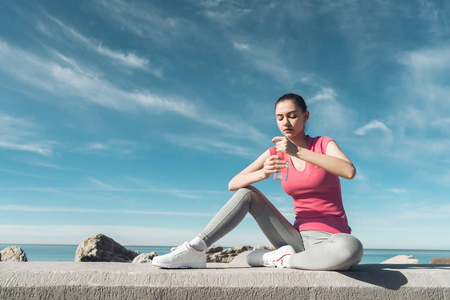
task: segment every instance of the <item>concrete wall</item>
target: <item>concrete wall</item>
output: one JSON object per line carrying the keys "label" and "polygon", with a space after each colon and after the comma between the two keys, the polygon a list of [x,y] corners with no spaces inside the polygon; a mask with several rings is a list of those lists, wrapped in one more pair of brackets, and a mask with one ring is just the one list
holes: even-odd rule
{"label": "concrete wall", "polygon": [[450,265],[361,265],[345,272],[306,271],[289,269],[251,268],[236,264],[208,264],[208,269],[191,270],[187,269],[174,270],[158,269],[149,264],[105,263],[81,263],[30,262],[26,263],[0,263],[0,299],[216,299],[450,299]]}

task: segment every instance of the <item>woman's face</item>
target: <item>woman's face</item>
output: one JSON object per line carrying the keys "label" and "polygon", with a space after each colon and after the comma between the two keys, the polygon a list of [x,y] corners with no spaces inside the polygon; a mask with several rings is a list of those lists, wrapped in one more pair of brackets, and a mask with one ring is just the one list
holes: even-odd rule
{"label": "woman's face", "polygon": [[277,104],[275,111],[277,122],[279,129],[283,135],[289,138],[292,138],[300,134],[303,134],[305,122],[309,119],[309,113],[307,110],[304,114],[301,108],[293,101],[289,100],[285,100]]}

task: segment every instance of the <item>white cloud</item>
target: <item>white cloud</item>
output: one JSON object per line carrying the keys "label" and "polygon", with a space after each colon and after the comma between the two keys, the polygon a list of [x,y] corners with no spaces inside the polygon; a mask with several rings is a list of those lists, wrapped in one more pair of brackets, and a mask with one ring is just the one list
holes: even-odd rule
{"label": "white cloud", "polygon": [[444,204],[445,205],[422,206],[417,206],[413,209],[407,210],[399,214],[398,217],[400,219],[411,219],[409,220],[420,219],[418,220],[425,219],[433,220],[440,219],[448,219],[450,214],[450,205]]}
{"label": "white cloud", "polygon": [[109,147],[104,144],[100,143],[89,143],[87,146],[88,149],[97,150],[103,150],[109,148]]}
{"label": "white cloud", "polygon": [[127,65],[130,66],[138,68],[145,68],[148,64],[148,60],[144,58],[139,57],[133,53],[123,53],[119,51],[115,51],[111,50],[106,47],[105,47],[100,44],[96,48],[98,52],[98,53],[103,54],[113,59],[115,59],[122,62]]}
{"label": "white cloud", "polygon": [[321,134],[338,135],[350,128],[355,118],[355,111],[340,101],[336,90],[329,86],[329,84],[311,72],[306,72],[303,70],[295,69],[288,64],[285,59],[286,55],[280,52],[279,48],[265,45],[263,46],[247,42],[232,42],[233,47],[243,55],[246,59],[245,61],[251,64],[255,69],[268,75],[287,89],[292,89],[300,84],[306,86],[314,91],[312,96],[308,97],[304,96],[309,108],[311,112],[310,123],[316,132]]}
{"label": "white cloud", "polygon": [[0,169],[0,172],[4,172],[17,175],[30,177],[37,178],[45,179],[49,179],[50,178],[41,175],[37,175],[32,173],[18,172],[20,171],[5,169]]}
{"label": "white cloud", "polygon": [[232,42],[233,47],[240,52],[253,67],[260,71],[272,76],[275,80],[288,87],[291,88],[293,84],[300,81],[302,76],[300,76],[301,72],[297,72],[292,70],[286,66],[282,55],[278,54],[277,50],[269,46],[261,46],[247,42]]}
{"label": "white cloud", "polygon": [[233,45],[237,50],[244,51],[248,51],[250,50],[250,46],[248,44],[242,43],[233,43]]}
{"label": "white cloud", "polygon": [[191,135],[193,136],[170,134],[165,135],[165,137],[168,141],[176,145],[186,148],[202,151],[215,152],[219,152],[231,154],[235,156],[240,156],[247,157],[253,155],[253,151],[250,148],[243,146],[236,142],[226,142],[222,140],[216,139],[210,137],[206,138],[201,136]]}
{"label": "white cloud", "polygon": [[39,137],[38,131],[41,127],[28,120],[17,118],[7,115],[0,114],[0,148],[30,152],[31,152],[43,155],[52,155],[54,146],[58,144],[53,141],[44,140]]}
{"label": "white cloud", "polygon": [[83,35],[76,30],[66,25],[59,20],[51,16],[47,16],[62,28],[66,32],[70,34],[79,41],[83,43],[87,47],[96,51],[97,53],[119,62],[130,67],[138,68],[143,69],[148,69],[149,61],[145,58],[140,57],[133,53],[125,53],[116,50],[112,50],[107,47],[102,45],[102,43],[94,40]]}
{"label": "white cloud", "polygon": [[[235,118],[202,110],[190,102],[183,99],[154,95],[147,91],[126,91],[113,85],[94,72],[80,65],[72,59],[66,58],[61,62],[52,61],[43,59],[31,53],[10,46],[4,42],[0,41],[0,64],[7,71],[19,79],[37,88],[47,91],[68,101],[76,97],[78,101],[83,100],[88,103],[98,105],[110,109],[126,113],[145,113],[158,114],[166,112],[173,112],[186,118],[213,128],[219,128],[228,134],[229,138],[237,139],[248,138],[256,143],[266,139],[264,135],[250,124],[235,120]],[[13,146],[5,144],[5,148]],[[107,146],[98,144],[102,148]],[[65,105],[61,100],[59,104]]]}
{"label": "white cloud", "polygon": [[233,7],[229,7],[225,9],[216,7],[214,9],[210,7],[203,12],[205,16],[209,18],[215,22],[219,23],[223,26],[230,26],[235,24],[237,20],[250,14],[251,14],[252,10],[248,9]]}
{"label": "white cloud", "polygon": [[439,83],[441,82],[440,77],[450,71],[450,45],[432,48],[427,48],[409,52],[402,53],[399,57],[399,62],[407,68],[409,72],[407,73],[412,77],[414,81],[419,81],[417,88],[434,82]]}
{"label": "white cloud", "polygon": [[91,236],[101,233],[106,235],[123,245],[173,245],[180,242],[180,236],[195,236],[196,231],[186,227],[182,228],[162,228],[145,226],[139,227],[140,226],[86,225],[46,225],[6,224],[0,224],[0,232],[2,232],[2,240],[6,242],[13,243],[40,244],[44,243],[51,244],[78,244]]}
{"label": "white cloud", "polygon": [[130,31],[139,36],[151,39],[156,45],[170,45],[172,41],[177,41],[177,46],[180,46],[179,42],[186,36],[198,35],[198,29],[196,25],[185,18],[175,17],[172,13],[168,13],[159,9],[148,2],[136,2],[132,3],[127,1],[117,0],[99,0],[95,2],[100,5],[101,13],[113,19],[121,25],[125,29]]}
{"label": "white cloud", "polygon": [[323,87],[315,83],[313,84],[319,88],[313,96],[305,100],[311,113],[310,119],[308,123],[312,124],[311,128],[313,128],[315,132],[322,134],[337,136],[342,137],[344,132],[345,132],[352,126],[354,119],[355,111],[338,100],[338,95],[336,91],[329,87]]}
{"label": "white cloud", "polygon": [[392,132],[385,124],[381,122],[376,120],[373,120],[371,121],[365,125],[355,130],[354,133],[361,136],[365,135],[369,132],[374,130],[378,130],[390,135]]}
{"label": "white cloud", "polygon": [[450,125],[450,118],[439,118],[441,119],[434,120],[430,122],[430,125],[438,127],[446,127]]}
{"label": "white cloud", "polygon": [[202,0],[197,2],[199,3],[199,4],[205,7],[215,7],[219,5],[225,0]]}
{"label": "white cloud", "polygon": [[398,62],[403,69],[395,88],[396,92],[392,108],[392,116],[389,123],[389,128],[396,137],[395,147],[388,153],[400,159],[412,161],[422,165],[422,173],[441,177],[442,170],[430,170],[431,165],[422,160],[424,153],[446,160],[450,157],[448,152],[450,133],[449,119],[450,111],[450,87],[447,79],[450,75],[450,44],[442,44],[435,47],[427,47],[407,52],[403,52],[398,55]]}
{"label": "white cloud", "polygon": [[97,209],[78,208],[72,207],[53,207],[33,206],[11,205],[4,205],[0,207],[0,211],[8,211],[31,212],[41,213],[45,212],[54,213],[54,212],[61,213],[79,213],[102,214],[109,214],[113,213],[126,214],[133,214],[137,215],[141,214],[146,215],[163,215],[186,216],[214,216],[215,212],[208,213],[192,212],[163,211],[136,210],[119,210]]}
{"label": "white cloud", "polygon": [[125,155],[131,154],[137,149],[143,145],[136,142],[124,140],[119,140],[113,139],[115,140],[110,140],[99,142],[90,142],[85,145],[75,146],[70,149],[73,151],[78,152],[82,152],[102,154]]}
{"label": "white cloud", "polygon": [[408,190],[407,189],[399,188],[391,188],[393,189],[389,189],[389,191],[395,194],[403,194],[408,193]]}

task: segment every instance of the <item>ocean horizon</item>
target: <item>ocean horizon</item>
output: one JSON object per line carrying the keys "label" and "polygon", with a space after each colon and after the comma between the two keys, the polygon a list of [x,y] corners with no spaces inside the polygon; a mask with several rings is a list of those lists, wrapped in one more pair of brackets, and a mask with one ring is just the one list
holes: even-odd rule
{"label": "ocean horizon", "polygon": [[[78,245],[48,244],[0,244],[0,250],[1,250],[10,246],[16,246],[22,248],[25,252],[29,262],[40,262],[44,261],[55,262],[70,262],[74,261],[76,252]],[[432,250],[410,249],[365,249],[361,264],[377,264],[398,255],[412,255],[419,260],[419,264],[428,264],[433,257],[450,257],[450,250]],[[142,253],[156,252],[160,255],[162,255],[170,252],[173,246],[161,246],[123,245],[128,249]],[[227,249],[231,247],[223,247]]]}

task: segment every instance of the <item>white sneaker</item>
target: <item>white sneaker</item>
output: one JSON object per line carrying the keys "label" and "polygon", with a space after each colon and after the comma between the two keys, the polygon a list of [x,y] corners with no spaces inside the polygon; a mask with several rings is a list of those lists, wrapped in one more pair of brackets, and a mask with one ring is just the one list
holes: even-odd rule
{"label": "white sneaker", "polygon": [[159,267],[166,268],[206,268],[206,250],[202,251],[195,250],[187,241],[181,245],[175,248],[175,247],[171,249],[172,252],[161,256],[157,256],[152,259],[152,264]]}
{"label": "white sneaker", "polygon": [[264,266],[264,264],[263,255],[271,251],[267,249],[256,249],[252,251],[247,255],[246,260],[247,264],[253,267],[260,267]]}
{"label": "white sneaker", "polygon": [[288,245],[286,245],[276,250],[267,252],[262,256],[264,266],[269,267],[285,268],[289,266],[287,262],[291,255],[295,254],[295,251],[292,246]]}

